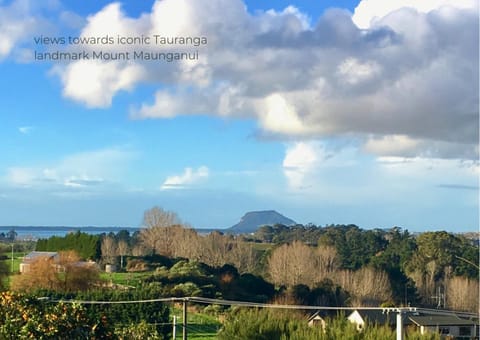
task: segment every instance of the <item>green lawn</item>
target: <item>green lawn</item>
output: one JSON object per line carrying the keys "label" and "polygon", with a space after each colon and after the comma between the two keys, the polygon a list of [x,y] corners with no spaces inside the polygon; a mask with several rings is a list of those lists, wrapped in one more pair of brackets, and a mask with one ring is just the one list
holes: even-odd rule
{"label": "green lawn", "polygon": [[100,277],[106,281],[110,281],[115,284],[130,286],[136,286],[140,285],[143,279],[148,276],[152,275],[152,271],[148,272],[121,272],[109,273],[101,272]]}
{"label": "green lawn", "polygon": [[[21,263],[25,254],[24,252],[14,252],[13,255],[13,271],[14,273],[19,272],[20,263]],[[12,271],[12,255],[9,251],[9,253],[4,254],[9,258],[3,261],[7,264],[7,265],[10,271]]]}
{"label": "green lawn", "polygon": [[[215,316],[204,314],[200,312],[195,312],[189,311],[187,314],[187,327],[188,339],[203,340],[212,340],[216,339],[216,335],[221,327],[221,324]],[[182,310],[179,308],[172,308],[171,314],[173,319],[174,314],[177,318],[177,326],[176,335],[175,339],[182,339],[183,326],[182,323]]]}

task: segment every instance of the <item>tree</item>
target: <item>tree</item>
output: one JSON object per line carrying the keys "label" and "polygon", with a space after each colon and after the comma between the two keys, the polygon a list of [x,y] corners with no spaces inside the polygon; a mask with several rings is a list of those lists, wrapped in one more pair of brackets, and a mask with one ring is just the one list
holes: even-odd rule
{"label": "tree", "polygon": [[99,273],[98,269],[94,263],[81,262],[79,257],[75,251],[65,251],[59,253],[58,265],[60,270],[57,276],[59,287],[61,291],[69,292],[80,291],[85,291],[92,287],[92,285],[99,281]]}
{"label": "tree", "polygon": [[286,285],[290,286],[300,284],[300,283],[313,285],[313,283],[315,272],[315,258],[313,254],[312,248],[299,241],[295,241],[291,245],[285,244],[275,249],[270,256],[268,263],[268,272],[273,282],[278,285]]}
{"label": "tree", "polygon": [[17,233],[14,229],[12,229],[7,232],[6,237],[8,240],[13,241],[15,240],[18,234]]}
{"label": "tree", "polygon": [[446,281],[446,293],[447,305],[449,309],[461,310],[474,313],[478,312],[479,305],[479,282],[478,280],[461,277],[454,277]]}
{"label": "tree", "polygon": [[110,236],[106,236],[102,238],[101,248],[102,258],[104,263],[110,264],[114,264],[117,253],[117,244],[114,238]]}
{"label": "tree", "polygon": [[144,212],[143,224],[146,228],[161,227],[166,227],[174,225],[180,224],[181,222],[178,216],[175,212],[170,211],[166,211],[159,207],[156,206]]}
{"label": "tree", "polygon": [[368,267],[364,267],[356,271],[344,270],[335,274],[335,282],[348,292],[351,296],[352,302],[355,305],[368,306],[377,306],[392,299],[390,283],[387,273]]}
{"label": "tree", "polygon": [[416,239],[417,248],[405,266],[406,271],[411,279],[415,282],[419,293],[423,299],[424,303],[432,303],[431,297],[435,295],[440,287],[444,286],[448,278],[448,274],[458,275],[465,274],[469,277],[471,273],[477,273],[474,277],[478,276],[478,270],[472,266],[458,258],[464,254],[473,259],[478,255],[478,247],[475,252],[471,251],[472,246],[467,244],[464,239],[444,231],[438,232],[426,232],[419,235]]}
{"label": "tree", "polygon": [[66,292],[87,290],[94,284],[100,281],[97,267],[93,264],[79,261],[79,256],[73,251],[67,251],[63,252],[59,252],[58,258],[42,256],[35,259],[30,263],[27,271],[12,278],[11,289],[21,291],[33,291],[41,289],[61,291]]}
{"label": "tree", "polygon": [[339,262],[336,250],[333,246],[318,246],[315,252],[316,268],[315,272],[316,272],[315,282],[319,282],[328,277],[334,272],[338,270],[339,266]]}
{"label": "tree", "polygon": [[0,291],[6,288],[4,283],[9,274],[9,268],[5,261],[0,261]]}
{"label": "tree", "polygon": [[53,236],[47,239],[40,239],[37,241],[36,248],[37,251],[55,251],[75,250],[80,257],[84,259],[99,259],[101,256],[101,241],[99,235],[92,235],[78,231],[73,233],[69,233],[63,237]]}
{"label": "tree", "polygon": [[142,243],[148,248],[152,250],[153,254],[160,254],[168,256],[172,256],[172,237],[173,231],[169,227],[180,224],[180,220],[175,212],[166,211],[159,207],[154,207],[144,212],[143,224],[145,228],[141,230],[139,237]]}
{"label": "tree", "polygon": [[124,256],[128,254],[129,252],[129,247],[128,243],[125,240],[121,239],[123,240],[119,240],[117,246],[117,253],[120,257],[121,258],[120,263],[120,268],[123,268],[124,260],[123,261]]}

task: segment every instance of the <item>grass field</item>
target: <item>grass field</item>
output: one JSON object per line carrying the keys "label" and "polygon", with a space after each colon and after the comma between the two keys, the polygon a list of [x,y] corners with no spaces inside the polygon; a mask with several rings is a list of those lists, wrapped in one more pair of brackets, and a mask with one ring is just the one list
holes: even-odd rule
{"label": "grass field", "polygon": [[[216,339],[216,335],[221,327],[221,324],[216,317],[199,312],[195,312],[189,311],[187,314],[187,327],[188,339],[201,340],[212,340]],[[175,339],[182,339],[183,326],[182,323],[182,309],[174,307],[172,310],[172,319],[175,314],[177,320],[176,335]]]}
{"label": "grass field", "polygon": [[143,278],[150,276],[153,272],[117,272],[111,273],[101,272],[100,277],[104,280],[109,281],[115,284],[123,285],[128,286],[133,286],[135,287],[141,284]]}
{"label": "grass field", "polygon": [[[187,327],[188,339],[199,340],[212,340],[216,339],[216,335],[221,326],[221,324],[215,316],[208,315],[197,311],[193,311],[189,310],[187,314]],[[127,273],[123,272],[109,273],[101,273],[102,278],[115,284],[118,284],[130,286],[136,286],[140,284],[143,278],[152,274],[151,270],[150,272],[139,272]],[[176,334],[175,339],[182,339],[183,328],[182,319],[182,309],[176,306],[172,306],[171,314],[172,326],[173,328],[173,316],[176,316]]]}

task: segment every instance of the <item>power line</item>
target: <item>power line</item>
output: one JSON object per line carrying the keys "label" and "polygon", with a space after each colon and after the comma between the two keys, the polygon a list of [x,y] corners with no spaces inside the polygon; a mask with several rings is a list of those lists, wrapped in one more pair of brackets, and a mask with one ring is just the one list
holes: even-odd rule
{"label": "power line", "polygon": [[445,310],[431,309],[416,307],[364,307],[358,306],[348,307],[316,306],[304,305],[276,304],[260,303],[245,301],[216,299],[200,297],[169,297],[163,298],[137,300],[108,301],[88,300],[53,300],[46,298],[38,298],[50,302],[84,304],[125,304],[144,303],[167,302],[191,302],[203,304],[208,304],[228,306],[237,306],[262,308],[285,309],[310,310],[367,310],[381,310],[384,312],[425,312],[431,314],[451,315],[451,314],[467,316],[470,317],[479,315],[473,313],[461,312],[450,310]]}
{"label": "power line", "polygon": [[187,316],[187,303],[189,302],[212,305],[220,305],[265,308],[287,309],[308,310],[380,310],[384,313],[396,313],[396,339],[404,340],[404,328],[403,321],[404,315],[411,313],[422,312],[432,314],[452,315],[468,317],[479,317],[475,314],[443,310],[432,310],[423,308],[409,307],[342,307],[320,306],[293,305],[257,303],[253,302],[233,300],[225,300],[197,297],[168,297],[168,298],[146,299],[148,300],[100,301],[68,300],[48,300],[48,298],[39,298],[39,300],[46,300],[52,302],[57,302],[83,304],[121,304],[144,303],[167,302],[183,302],[182,320],[182,339],[187,340],[188,329],[192,330],[192,327],[188,325]]}

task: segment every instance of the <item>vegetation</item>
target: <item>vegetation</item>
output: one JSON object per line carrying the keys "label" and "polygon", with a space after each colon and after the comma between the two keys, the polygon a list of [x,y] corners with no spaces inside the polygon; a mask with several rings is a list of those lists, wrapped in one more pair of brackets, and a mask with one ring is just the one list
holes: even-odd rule
{"label": "vegetation", "polygon": [[[241,340],[245,339],[260,340],[329,340],[346,339],[359,340],[396,339],[396,332],[387,326],[368,326],[361,332],[357,331],[355,325],[347,321],[346,318],[341,316],[328,320],[328,325],[325,329],[320,326],[311,327],[307,325],[306,316],[300,313],[274,310],[244,309],[236,309],[228,314],[226,322],[218,335],[218,340]],[[412,332],[407,335],[407,339],[422,339],[429,340],[440,339],[439,335],[420,336],[420,333]]]}
{"label": "vegetation", "polygon": [[99,259],[101,255],[100,244],[100,235],[92,235],[78,231],[74,233],[70,233],[63,237],[53,236],[47,239],[41,239],[37,241],[36,250],[39,251],[50,251],[73,250],[83,259]]}
{"label": "vegetation", "polygon": [[118,304],[110,302],[121,301],[126,301],[130,302],[134,301],[149,300],[160,296],[161,292],[158,286],[154,285],[145,285],[136,289],[128,290],[99,289],[81,292],[55,292],[46,290],[37,292],[37,294],[52,299],[59,300],[98,301],[109,302],[104,304],[84,304],[85,313],[91,319],[100,320],[104,320],[105,324],[109,326],[112,332],[123,332],[133,324],[144,325],[135,331],[142,332],[149,329],[151,335],[156,337],[167,336],[171,330],[171,326],[169,322],[169,308],[164,304],[160,302],[126,303]]}
{"label": "vegetation", "polygon": [[92,319],[88,317],[85,309],[81,305],[58,303],[46,303],[33,296],[26,295],[8,292],[2,292],[0,295],[0,319],[3,321],[0,324],[0,339],[49,339],[70,338],[74,339],[85,338],[108,338],[111,334],[106,323],[99,319]]}
{"label": "vegetation", "polygon": [[[170,307],[158,302],[143,303],[66,305],[52,301],[70,299],[88,301],[135,301],[163,297],[182,297],[193,296],[242,301],[327,306],[402,306],[411,304],[420,307],[436,307],[475,312],[479,307],[478,295],[473,299],[471,292],[479,291],[478,270],[479,254],[478,244],[463,236],[444,232],[428,232],[416,235],[396,227],[389,230],[364,230],[355,225],[303,226],[263,226],[253,235],[225,235],[219,232],[202,235],[180,221],[177,214],[155,207],[145,212],[144,219],[145,228],[131,236],[128,231],[98,235],[90,235],[79,232],[38,241],[36,249],[59,252],[58,259],[40,258],[29,263],[29,270],[25,273],[8,276],[10,263],[5,256],[0,259],[0,281],[19,293],[4,293],[0,316],[8,319],[0,332],[0,340],[10,331],[18,338],[34,338],[43,339],[73,337],[124,339],[159,339],[171,335]],[[330,320],[327,328],[307,327],[305,314],[291,312],[237,309],[215,306],[205,307],[192,305],[194,309],[204,311],[190,324],[203,334],[196,339],[211,339],[221,325],[218,339],[335,339],[340,336],[347,339],[394,339],[394,332],[388,327],[368,327],[359,333],[344,317]],[[85,259],[95,259],[98,265],[116,264],[120,273],[100,273],[99,267],[86,265]],[[33,246],[18,243],[15,250],[27,251]],[[408,339],[426,339],[418,334],[409,332]],[[11,244],[0,245],[0,251],[9,252]],[[48,297],[50,301],[38,300],[34,296]],[[51,322],[57,314],[58,327]]]}
{"label": "vegetation", "polygon": [[58,258],[43,256],[33,259],[28,265],[25,272],[14,276],[11,281],[11,287],[13,290],[29,292],[38,289],[45,289],[62,291],[66,292],[87,290],[94,285],[99,283],[99,273],[98,269],[94,263],[81,262],[75,251],[63,251],[58,253]]}

